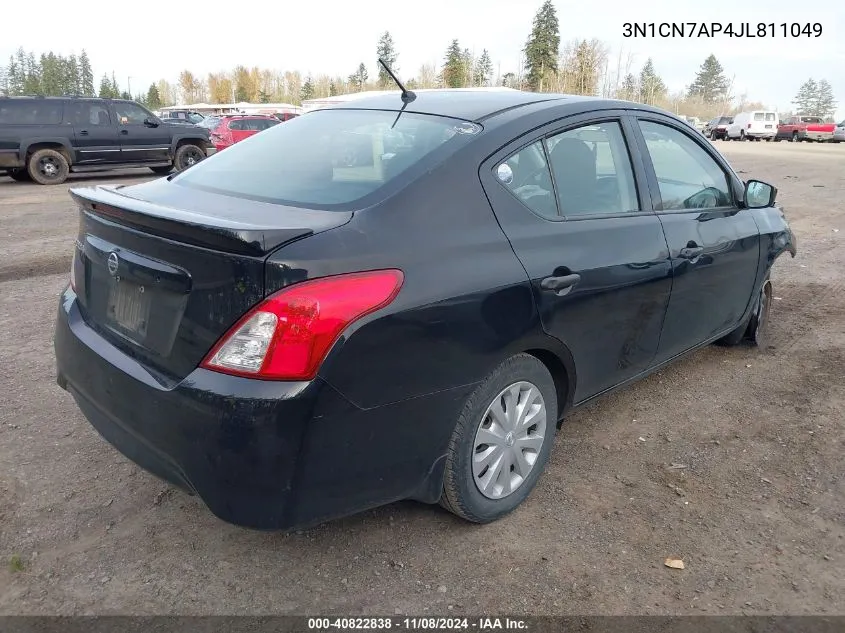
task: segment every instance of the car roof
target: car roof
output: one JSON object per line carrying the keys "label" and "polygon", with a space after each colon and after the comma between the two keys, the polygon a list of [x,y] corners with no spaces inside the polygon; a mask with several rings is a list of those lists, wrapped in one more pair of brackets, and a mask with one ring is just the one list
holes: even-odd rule
{"label": "car roof", "polygon": [[[443,116],[471,121],[481,121],[503,112],[524,106],[544,102],[557,102],[566,101],[575,103],[581,101],[599,102],[604,100],[594,97],[548,93],[537,93],[514,90],[479,91],[455,89],[415,90],[416,98],[403,109],[407,112]],[[403,106],[399,90],[391,93],[328,104],[320,109],[341,109],[400,110]]]}

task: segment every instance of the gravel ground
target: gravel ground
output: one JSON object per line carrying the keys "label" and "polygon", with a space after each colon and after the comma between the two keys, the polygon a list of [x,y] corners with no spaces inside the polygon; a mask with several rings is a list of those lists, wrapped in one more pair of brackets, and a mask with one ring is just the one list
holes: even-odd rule
{"label": "gravel ground", "polygon": [[[718,143],[742,174],[775,183],[800,245],[798,258],[783,257],[772,272],[775,291],[770,348],[706,348],[649,378],[571,415],[558,435],[549,467],[529,500],[509,517],[487,527],[466,524],[438,508],[406,501],[294,534],[252,532],[221,523],[197,500],[173,489],[133,465],[100,439],[55,382],[51,340],[57,294],[65,283],[77,218],[65,186],[41,187],[0,177],[0,389],[0,614],[155,614],[382,613],[634,614],[845,613],[845,481],[843,475],[845,408],[845,145]],[[86,182],[138,181],[146,175],[136,171],[82,179]],[[665,557],[683,558],[685,570],[665,568]]]}

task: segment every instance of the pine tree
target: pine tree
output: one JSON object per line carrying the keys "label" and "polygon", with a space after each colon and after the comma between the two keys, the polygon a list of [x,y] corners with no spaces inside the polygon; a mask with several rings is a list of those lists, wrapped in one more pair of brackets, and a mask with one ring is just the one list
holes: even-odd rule
{"label": "pine tree", "polygon": [[368,76],[368,72],[365,64],[362,62],[353,74],[350,75],[348,79],[349,83],[359,92],[364,90]]}
{"label": "pine tree", "polygon": [[104,74],[102,78],[100,84],[98,97],[102,98],[113,98],[112,85],[107,75]]}
{"label": "pine tree", "polygon": [[815,106],[815,102],[818,91],[818,86],[813,78],[810,78],[801,85],[797,94],[792,103],[796,106],[797,114],[802,115],[812,115]]}
{"label": "pine tree", "polygon": [[23,89],[24,94],[41,94],[42,90],[41,83],[41,69],[33,53],[29,53],[26,57],[23,65],[25,69],[25,75]]}
{"label": "pine tree", "polygon": [[8,68],[5,66],[0,66],[0,96],[7,96],[9,93],[9,83]]}
{"label": "pine tree", "polygon": [[688,97],[700,97],[706,104],[721,103],[729,98],[728,92],[730,85],[729,81],[724,75],[724,71],[714,54],[710,54],[704,61],[699,70],[693,83],[689,86]]}
{"label": "pine tree", "polygon": [[516,86],[516,78],[514,73],[508,72],[503,75],[501,79],[501,86],[514,88],[518,86]]}
{"label": "pine tree", "polygon": [[121,91],[117,82],[114,71],[113,70],[111,80],[111,90],[112,98],[123,98],[121,95]]}
{"label": "pine tree", "polygon": [[80,93],[85,96],[93,97],[95,95],[94,78],[93,71],[86,51],[83,49],[80,56],[79,61],[80,89]]}
{"label": "pine tree", "polygon": [[465,77],[465,65],[463,53],[460,46],[459,41],[455,38],[447,49],[443,67],[441,71],[441,80],[443,85],[447,88],[458,88],[463,86]]}
{"label": "pine tree", "polygon": [[636,100],[639,96],[639,89],[637,83],[637,79],[635,75],[631,73],[628,73],[623,80],[622,85],[617,96],[622,99],[627,100]]}
{"label": "pine tree", "polygon": [[337,86],[336,85],[334,81],[335,80],[331,80],[329,84],[329,96],[334,96],[338,94]]}
{"label": "pine tree", "polygon": [[155,84],[151,84],[147,92],[145,103],[150,109],[157,110],[162,107],[162,102],[160,94],[158,89]]}
{"label": "pine tree", "polygon": [[[392,71],[398,74],[398,68],[397,63],[398,57],[392,37],[388,31],[385,31],[378,41],[377,52],[377,57],[385,62]],[[378,85],[382,90],[393,84],[393,82],[389,75],[380,64],[377,63],[378,71]]]}
{"label": "pine tree", "polygon": [[71,54],[65,63],[66,72],[65,75],[65,90],[67,94],[83,94],[81,77],[79,63],[75,54]]}
{"label": "pine tree", "polygon": [[559,24],[555,8],[551,0],[545,0],[535,16],[532,30],[524,49],[527,73],[526,81],[529,89],[542,92],[547,76],[557,72],[560,40]]}
{"label": "pine tree", "polygon": [[315,87],[310,74],[306,79],[306,80],[302,86],[300,93],[300,97],[301,101],[305,101],[314,98],[315,92]]}
{"label": "pine tree", "polygon": [[472,51],[466,47],[462,52],[463,70],[463,76],[462,87],[468,87],[473,85],[473,77],[474,59]]}
{"label": "pine tree", "polygon": [[836,107],[837,103],[834,97],[832,86],[825,78],[818,82],[816,92],[813,101],[813,115],[827,119],[833,117],[836,111]]}
{"label": "pine tree", "polygon": [[14,57],[10,56],[10,60],[7,69],[7,91],[10,96],[22,94],[23,88],[23,82],[22,69]]}
{"label": "pine tree", "polygon": [[60,65],[60,60],[51,52],[48,54],[41,54],[40,59],[40,84],[41,92],[47,96],[60,96],[62,93],[62,81]]}
{"label": "pine tree", "polygon": [[476,62],[473,71],[473,86],[489,86],[493,69],[492,62],[489,53],[487,49],[483,49],[482,53]]}
{"label": "pine tree", "polygon": [[652,59],[648,58],[640,74],[639,89],[639,101],[648,104],[654,104],[667,93],[667,88],[664,82],[657,74],[654,67]]}

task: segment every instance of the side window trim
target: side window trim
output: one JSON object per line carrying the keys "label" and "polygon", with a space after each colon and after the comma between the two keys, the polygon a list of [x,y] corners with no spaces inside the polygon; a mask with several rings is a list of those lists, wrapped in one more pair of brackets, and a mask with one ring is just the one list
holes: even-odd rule
{"label": "side window trim", "polygon": [[[605,110],[596,112],[576,114],[558,118],[542,126],[513,139],[488,156],[481,164],[479,173],[485,172],[494,186],[503,186],[496,176],[495,171],[498,165],[538,141],[542,141],[543,149],[554,187],[554,195],[558,216],[554,218],[540,216],[530,209],[509,190],[509,194],[538,219],[550,222],[576,221],[625,217],[635,217],[654,214],[660,199],[654,202],[642,151],[637,127],[629,111],[623,110]],[[628,154],[633,174],[640,210],[616,213],[575,216],[566,217],[560,214],[559,202],[556,185],[546,149],[546,138],[571,130],[604,122],[615,122],[619,123]]]}
{"label": "side window trim", "polygon": [[[731,196],[731,205],[705,209],[709,211],[716,211],[730,209],[735,209],[739,207],[735,182],[736,177],[721,155],[715,155],[712,147],[707,147],[699,140],[677,125],[670,119],[662,117],[653,113],[637,112],[631,116],[631,123],[632,131],[645,167],[647,181],[655,211],[660,214],[677,214],[702,212],[702,209],[663,209],[663,203],[658,180],[645,138],[639,125],[640,120],[666,126],[680,133],[699,146],[714,161],[725,176],[727,187]],[[706,141],[703,136],[701,140]]]}

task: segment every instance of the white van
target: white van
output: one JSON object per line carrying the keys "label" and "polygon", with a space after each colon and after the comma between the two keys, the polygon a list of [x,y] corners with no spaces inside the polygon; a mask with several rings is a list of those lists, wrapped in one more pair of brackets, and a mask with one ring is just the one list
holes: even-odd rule
{"label": "white van", "polygon": [[779,117],[777,112],[771,111],[752,111],[740,113],[734,116],[734,122],[727,128],[726,137],[729,140],[757,140],[764,139],[767,141],[771,141],[777,133]]}

